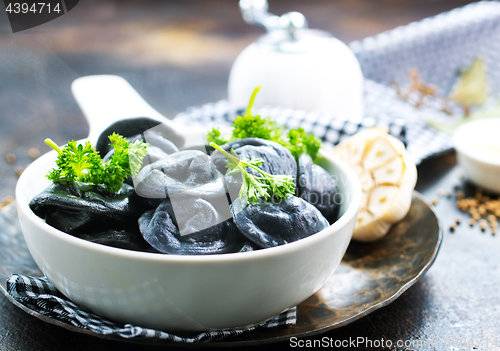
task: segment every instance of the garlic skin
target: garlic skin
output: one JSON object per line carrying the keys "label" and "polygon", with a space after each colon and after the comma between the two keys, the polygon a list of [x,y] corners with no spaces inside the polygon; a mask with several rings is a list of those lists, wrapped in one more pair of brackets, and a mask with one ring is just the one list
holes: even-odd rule
{"label": "garlic skin", "polygon": [[386,235],[392,225],[405,217],[409,210],[411,205],[412,194],[417,180],[417,172],[415,164],[401,141],[388,134],[386,130],[379,128],[371,128],[362,131],[346,139],[333,149],[333,153],[344,161],[348,163],[357,175],[360,181],[362,189],[362,201],[353,235],[353,239],[363,242],[371,242],[379,239]]}

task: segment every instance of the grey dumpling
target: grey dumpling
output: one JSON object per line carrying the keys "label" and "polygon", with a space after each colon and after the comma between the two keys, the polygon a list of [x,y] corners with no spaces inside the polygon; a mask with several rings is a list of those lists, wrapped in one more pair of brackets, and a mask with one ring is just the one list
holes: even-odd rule
{"label": "grey dumpling", "polygon": [[134,186],[138,195],[147,198],[166,198],[172,195],[181,194],[192,197],[211,198],[225,195],[225,190],[223,176],[213,166],[208,155],[200,151],[192,150],[185,150],[168,155],[157,161],[143,167],[137,175],[133,177]]}
{"label": "grey dumpling", "polygon": [[299,157],[297,183],[297,196],[312,204],[332,223],[335,221],[339,210],[339,204],[336,200],[337,189],[335,179],[324,169],[318,165],[314,164],[310,156],[304,153]]}
{"label": "grey dumpling", "polygon": [[223,222],[233,217],[232,215],[226,195],[209,199],[205,199],[197,197],[191,197],[183,194],[174,195],[169,198],[170,208],[174,216],[180,235],[183,236],[199,232]]}
{"label": "grey dumpling", "polygon": [[[287,175],[291,176],[295,179],[297,175],[297,164],[294,158],[288,149],[277,143],[272,141],[256,138],[246,138],[226,143],[220,147],[229,152],[233,149],[240,158],[245,159],[260,158],[264,161],[259,168],[268,173],[275,175]],[[241,185],[241,173],[236,174],[225,177],[228,191],[233,201],[237,198]],[[228,159],[218,151],[214,151],[211,156],[212,161],[218,171],[225,175],[227,171],[226,165]],[[250,173],[261,178],[261,173],[247,167],[246,170]]]}
{"label": "grey dumpling", "polygon": [[277,203],[267,202],[250,203],[243,207],[242,203],[239,199],[232,203],[232,208],[234,215],[234,222],[242,234],[257,245],[263,248],[273,247],[286,244],[307,237],[320,231],[328,227],[329,223],[323,215],[312,205],[302,199],[292,195]]}
{"label": "grey dumpling", "polygon": [[[240,234],[232,219],[225,219],[228,214],[219,213],[212,205],[203,199],[185,198],[184,202],[174,206],[170,200],[164,200],[156,209],[145,212],[138,220],[141,235],[150,245],[162,253],[187,255],[198,254],[214,254],[249,251],[253,250],[254,246]],[[185,227],[191,233],[182,233],[179,228],[182,220]]]}

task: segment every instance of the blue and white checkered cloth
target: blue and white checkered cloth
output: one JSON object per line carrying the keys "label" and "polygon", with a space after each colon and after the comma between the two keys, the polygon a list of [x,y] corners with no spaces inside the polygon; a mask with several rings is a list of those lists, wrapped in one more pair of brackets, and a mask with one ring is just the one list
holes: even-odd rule
{"label": "blue and white checkered cloth", "polygon": [[33,310],[43,315],[66,324],[85,329],[100,335],[113,335],[128,339],[156,339],[184,343],[195,343],[217,341],[250,332],[257,329],[270,328],[285,325],[292,325],[296,323],[296,306],[256,326],[238,329],[203,332],[188,337],[157,330],[126,324],[115,323],[79,307],[64,296],[44,277],[35,277],[13,274],[7,280],[7,292],[16,300]]}

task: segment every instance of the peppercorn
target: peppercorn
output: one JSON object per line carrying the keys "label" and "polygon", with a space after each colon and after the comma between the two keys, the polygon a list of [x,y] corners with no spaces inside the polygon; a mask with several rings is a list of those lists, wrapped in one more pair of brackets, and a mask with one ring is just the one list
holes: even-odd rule
{"label": "peppercorn", "polygon": [[486,220],[482,219],[479,221],[480,229],[484,232],[486,229],[488,224]]}
{"label": "peppercorn", "polygon": [[36,148],[31,148],[28,150],[28,154],[30,158],[35,159],[39,157],[40,153],[40,151]]}
{"label": "peppercorn", "polygon": [[18,177],[20,177],[24,170],[24,168],[22,167],[16,167],[14,171],[15,171]]}
{"label": "peppercorn", "polygon": [[13,163],[16,161],[16,155],[12,153],[8,153],[6,156],[6,160],[7,162],[12,164]]}

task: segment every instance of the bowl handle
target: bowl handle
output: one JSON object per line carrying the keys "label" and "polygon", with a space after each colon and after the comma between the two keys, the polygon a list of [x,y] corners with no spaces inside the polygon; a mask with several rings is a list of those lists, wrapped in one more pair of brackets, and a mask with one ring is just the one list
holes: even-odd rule
{"label": "bowl handle", "polygon": [[174,128],[175,126],[173,122],[162,115],[148,104],[124,78],[112,75],[95,75],[82,77],[73,81],[71,88],[73,95],[82,111],[89,124],[89,134],[88,138],[91,142],[95,143],[103,130],[116,121],[128,118],[139,117],[148,117],[157,120]]}

